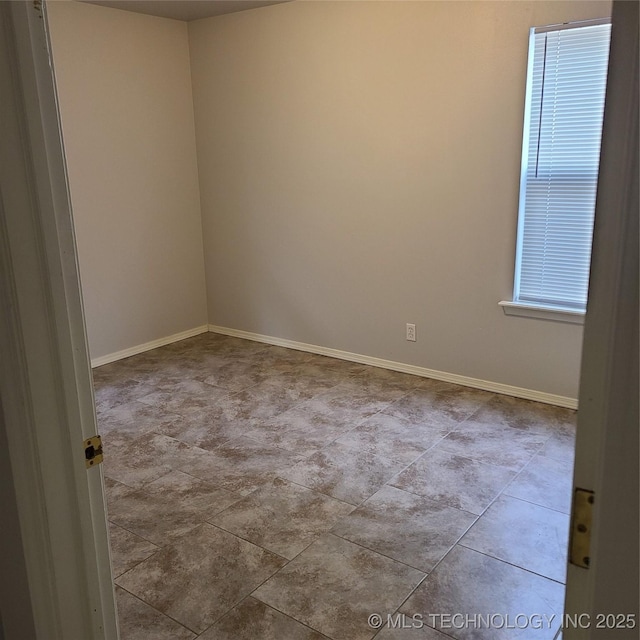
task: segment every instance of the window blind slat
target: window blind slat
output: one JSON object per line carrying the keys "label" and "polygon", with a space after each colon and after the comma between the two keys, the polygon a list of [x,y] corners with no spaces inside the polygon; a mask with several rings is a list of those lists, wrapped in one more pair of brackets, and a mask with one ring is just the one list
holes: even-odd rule
{"label": "window blind slat", "polygon": [[583,309],[586,305],[608,59],[611,24],[600,24],[538,33],[532,36],[532,41],[528,93],[530,97],[525,124],[516,275],[514,299],[518,301],[558,305]]}

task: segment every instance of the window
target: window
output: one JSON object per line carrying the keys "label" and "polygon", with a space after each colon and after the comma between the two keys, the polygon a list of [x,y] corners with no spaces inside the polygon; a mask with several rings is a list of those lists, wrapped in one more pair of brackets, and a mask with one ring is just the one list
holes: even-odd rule
{"label": "window", "polygon": [[[501,303],[507,312],[581,322],[586,306],[591,249],[611,28],[608,20],[531,29],[520,190],[520,199],[513,302]],[[540,312],[547,309],[557,313],[549,315]]]}

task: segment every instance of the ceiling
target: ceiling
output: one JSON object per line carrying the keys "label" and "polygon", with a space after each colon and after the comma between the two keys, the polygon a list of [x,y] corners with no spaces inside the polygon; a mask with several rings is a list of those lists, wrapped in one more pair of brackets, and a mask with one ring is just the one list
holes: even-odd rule
{"label": "ceiling", "polygon": [[185,21],[189,21],[277,4],[291,0],[80,0],[84,2],[151,15]]}

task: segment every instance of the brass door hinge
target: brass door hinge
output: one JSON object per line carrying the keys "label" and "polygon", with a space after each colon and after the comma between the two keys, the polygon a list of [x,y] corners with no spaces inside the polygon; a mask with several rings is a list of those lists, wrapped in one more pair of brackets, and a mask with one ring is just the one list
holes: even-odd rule
{"label": "brass door hinge", "polygon": [[97,465],[103,462],[103,451],[102,447],[101,436],[97,435],[85,440],[84,443],[86,469]]}
{"label": "brass door hinge", "polygon": [[576,488],[574,494],[573,506],[571,520],[570,543],[570,548],[569,561],[573,564],[580,567],[589,568],[590,564],[590,548],[592,525],[592,519],[594,499],[594,491]]}

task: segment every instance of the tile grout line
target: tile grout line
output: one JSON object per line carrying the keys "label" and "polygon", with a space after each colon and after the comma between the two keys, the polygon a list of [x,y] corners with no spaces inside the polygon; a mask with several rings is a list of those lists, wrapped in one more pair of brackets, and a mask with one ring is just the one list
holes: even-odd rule
{"label": "tile grout line", "polygon": [[490,554],[465,545],[460,542],[455,546],[459,546],[470,551],[480,554],[491,559],[502,563],[543,579],[551,581],[565,588],[566,588],[566,583],[550,577],[508,561],[502,558],[499,558]]}
{"label": "tile grout line", "polygon": [[144,604],[149,607],[162,616],[167,618],[179,625],[181,627],[194,634],[194,640],[196,640],[200,634],[191,628],[180,622],[171,616],[161,611],[135,594],[120,585],[116,585],[116,586]]}
{"label": "tile grout line", "polygon": [[[441,564],[455,548],[461,548],[468,549],[497,561],[520,569],[533,575],[558,583],[559,582],[537,573],[501,559],[468,547],[461,543],[462,538],[479,522],[481,517],[485,515],[488,509],[502,496],[506,496],[524,503],[530,504],[559,513],[563,512],[514,496],[509,496],[506,492],[511,485],[533,464],[533,460],[538,456],[542,456],[542,451],[554,434],[548,435],[544,442],[539,445],[536,451],[524,465],[502,489],[498,493],[482,512],[478,515],[429,498],[401,487],[396,487],[392,483],[401,474],[423,457],[432,449],[443,441],[449,435],[454,432],[459,431],[464,432],[463,425],[481,410],[492,397],[496,397],[496,394],[491,394],[476,410],[457,423],[443,436],[437,440],[427,449],[418,455],[401,470],[392,476],[371,494],[356,505],[348,502],[312,487],[308,487],[297,482],[284,478],[287,482],[310,491],[316,495],[320,495],[339,502],[352,508],[351,512],[340,517],[338,522],[350,517],[356,510],[364,506],[366,509],[366,503],[381,490],[386,487],[392,487],[395,489],[420,498],[436,505],[443,505],[449,508],[453,508],[463,513],[473,516],[474,520],[456,540],[445,554],[436,562],[431,570],[427,572],[402,561],[398,560],[376,550],[332,532],[332,530],[337,526],[337,522],[328,530],[320,534],[303,549],[296,554],[293,558],[289,559],[277,553],[222,527],[211,522],[210,519],[216,518],[225,511],[232,508],[236,504],[250,497],[262,487],[267,486],[269,481],[256,487],[246,495],[242,495],[235,491],[231,491],[225,487],[216,484],[207,479],[197,476],[169,465],[172,469],[164,474],[148,482],[143,483],[140,487],[133,487],[117,480],[114,481],[131,490],[144,492],[146,486],[168,475],[172,470],[176,470],[216,489],[221,489],[230,493],[237,497],[237,501],[208,516],[209,520],[206,519],[194,525],[194,528],[202,524],[206,524],[220,530],[264,551],[279,557],[285,560],[285,564],[268,577],[257,587],[249,594],[246,595],[238,602],[229,607],[208,629],[215,624],[222,618],[234,610],[240,602],[244,602],[248,597],[255,597],[253,594],[263,585],[272,578],[285,569],[290,563],[301,555],[307,549],[323,536],[329,535],[357,546],[389,560],[417,571],[424,574],[419,582],[397,608],[396,613],[424,582]],[[232,437],[220,444],[216,449],[223,446],[237,437],[246,437],[262,446],[271,447],[303,458],[300,463],[334,444],[339,439],[354,431],[371,417],[379,415],[390,415],[385,412],[392,406],[413,393],[419,391],[419,387],[417,386],[408,390],[398,398],[387,403],[380,409],[370,416],[363,418],[349,429],[338,436],[318,449],[307,455],[300,454],[293,450],[278,446],[269,442],[265,442],[251,436],[240,436]],[[339,382],[334,385],[315,394],[305,399],[300,399],[296,401],[290,406],[275,414],[274,417],[280,416],[288,411],[300,406],[309,400],[317,398],[328,394],[338,388],[343,382]],[[133,532],[124,527],[113,523],[115,525],[135,536],[152,544],[159,548],[148,557],[151,557],[166,547],[160,546]],[[231,392],[227,389],[210,384],[196,378],[187,378],[217,389],[224,389],[227,393],[222,397],[227,397],[236,393],[242,393],[243,390],[236,392]],[[275,607],[257,598],[264,606],[278,612],[290,619],[295,621],[300,624],[305,624],[285,612],[281,612]],[[193,630],[178,622],[166,614],[159,611],[134,594],[129,594],[151,607],[162,615],[172,620],[184,628],[192,632]],[[347,376],[343,384],[346,384],[357,381],[363,375],[364,371],[356,374]],[[212,454],[215,450],[206,449],[183,441],[178,438],[173,438],[177,441],[191,448],[197,448]],[[498,465],[492,465],[472,457],[463,455],[462,457],[484,465],[492,466],[503,469],[507,469]],[[148,558],[145,558],[137,563],[118,576],[120,578],[133,569]],[[272,347],[267,344],[261,353],[269,351]],[[188,420],[188,416],[177,413],[182,420]],[[351,449],[357,452],[357,448],[345,444],[346,449]],[[311,362],[315,356],[311,355],[303,362]],[[259,382],[247,388],[247,389],[256,387],[261,383]],[[515,430],[517,428],[505,423],[505,426]],[[421,420],[418,424],[426,424],[428,420]],[[175,542],[180,539],[183,535],[188,535],[189,531],[177,538]],[[443,450],[450,455],[459,455],[452,452],[447,452]],[[445,631],[437,630],[441,633],[448,636]],[[139,402],[139,400],[134,398],[131,402]],[[119,585],[118,586],[128,593],[131,593]],[[376,637],[383,630],[379,630],[375,635]],[[165,436],[161,434],[154,431],[153,434]],[[199,634],[203,634],[207,631],[206,629]],[[280,471],[275,471],[276,477]],[[265,477],[270,472],[264,472]],[[170,355],[175,355],[172,350]],[[252,352],[251,357],[256,356]],[[553,460],[556,458],[550,457],[549,459]],[[385,458],[376,454],[377,457]],[[345,392],[350,391],[345,388]],[[111,411],[112,407],[106,411]],[[127,402],[120,404],[129,404]],[[115,404],[116,407],[121,405]],[[370,393],[371,389],[367,391]],[[142,402],[143,405],[147,403]]]}

